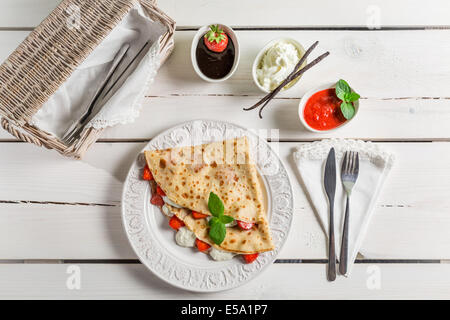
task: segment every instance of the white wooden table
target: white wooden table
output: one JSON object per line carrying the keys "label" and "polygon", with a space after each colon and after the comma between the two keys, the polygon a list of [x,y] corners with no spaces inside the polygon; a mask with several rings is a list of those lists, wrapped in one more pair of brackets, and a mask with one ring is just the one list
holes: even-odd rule
{"label": "white wooden table", "polygon": [[[160,0],[160,7],[177,21],[176,48],[172,56],[162,68],[149,92],[141,117],[135,124],[111,128],[90,150],[82,162],[66,159],[55,153],[16,140],[0,130],[0,298],[184,298],[215,299],[244,298],[254,299],[331,298],[450,298],[450,236],[450,29],[449,25],[450,5],[446,0],[417,1],[357,0],[349,1],[243,0]],[[139,263],[123,232],[120,214],[121,189],[127,171],[136,154],[147,141],[163,130],[181,122],[200,118],[222,119],[252,128],[280,128],[280,154],[290,174],[295,196],[295,214],[289,238],[276,263],[255,280],[238,289],[205,296],[175,289],[157,279]],[[381,195],[364,246],[368,254],[360,258],[350,279],[339,278],[335,283],[328,283],[325,276],[326,240],[301,189],[290,157],[293,146],[332,136],[372,140],[395,152],[397,163]],[[330,50],[330,57],[305,75],[296,87],[281,95],[267,108],[263,120],[258,120],[256,112],[243,112],[241,107],[252,105],[261,95],[251,80],[251,64],[257,52],[269,40],[284,36],[295,38],[307,48],[315,39],[320,41],[319,51]],[[325,81],[346,78],[362,95],[360,119],[333,135],[316,135],[303,130],[296,114],[299,100],[306,90]],[[189,49],[196,27],[216,20],[236,27],[242,46],[241,62],[235,75],[223,84],[206,84],[196,76],[190,64]],[[58,4],[60,0],[2,0],[0,6],[0,60],[4,59],[45,16]],[[72,273],[81,271],[81,286],[79,290],[66,284]],[[367,30],[367,24],[379,23],[382,30]]]}

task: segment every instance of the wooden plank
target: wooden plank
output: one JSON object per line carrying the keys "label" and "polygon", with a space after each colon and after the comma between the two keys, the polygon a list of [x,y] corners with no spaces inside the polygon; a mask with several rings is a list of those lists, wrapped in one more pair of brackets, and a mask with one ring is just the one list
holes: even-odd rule
{"label": "wooden plank", "polygon": [[[339,130],[329,133],[313,133],[306,130],[301,123],[298,114],[298,106],[300,99],[279,99],[272,101],[263,114],[263,119],[259,119],[257,110],[246,112],[241,109],[254,103],[259,99],[250,97],[238,97],[184,96],[180,97],[158,97],[146,99],[140,116],[134,123],[108,128],[103,132],[100,141],[136,141],[149,140],[163,131],[183,122],[200,119],[219,119],[225,121],[256,130],[263,130],[278,129],[280,141],[306,141],[319,140],[325,138],[357,138],[366,140],[391,141],[417,141],[446,140],[450,138],[448,127],[450,120],[450,100],[444,99],[397,99],[393,100],[371,99],[361,100],[361,109],[353,123]],[[9,133],[0,128],[0,141],[17,141]]]}
{"label": "wooden plank", "polygon": [[[122,227],[120,207],[53,205],[55,204],[0,204],[1,240],[10,245],[0,247],[0,260],[55,259],[138,259],[131,248]],[[364,259],[450,259],[448,252],[450,241],[448,234],[450,223],[447,211],[429,212],[422,210],[412,210],[406,211],[390,208],[377,208],[376,214],[372,222],[362,248],[365,254]],[[297,208],[295,214],[291,231],[287,241],[277,259],[327,259],[325,234],[321,230],[313,213],[310,209]]]}
{"label": "wooden plank", "polygon": [[[241,63],[235,76],[224,84],[207,84],[195,75],[189,60],[189,45],[193,32],[177,32],[177,49],[161,70],[154,84],[148,91],[149,98],[145,102],[141,116],[134,124],[107,129],[102,137],[106,139],[149,139],[162,130],[180,122],[200,118],[216,118],[219,113],[222,119],[252,128],[280,128],[280,138],[284,140],[309,140],[331,136],[383,140],[426,140],[449,139],[447,125],[450,120],[450,93],[447,85],[450,81],[450,42],[441,40],[450,37],[450,30],[429,30],[425,31],[394,31],[372,32],[348,31],[344,32],[318,31],[288,31],[290,35],[306,45],[319,38],[322,46],[318,51],[330,50],[333,54],[301,79],[302,83],[283,94],[266,109],[263,120],[258,119],[257,112],[245,112],[241,109],[256,102],[261,96],[251,79],[250,68],[252,61],[258,50],[269,39],[285,35],[285,31],[239,32],[243,46]],[[341,77],[347,79],[363,96],[359,118],[351,125],[331,135],[309,133],[301,126],[297,113],[299,99],[305,91],[317,85]],[[0,44],[4,35],[6,44],[19,42],[14,37],[15,32],[0,32]],[[13,140],[10,135],[1,130],[0,139]],[[18,33],[18,38],[23,37],[24,33]]]}
{"label": "wooden plank", "polygon": [[348,26],[373,27],[379,24],[383,26],[439,25],[448,25],[448,17],[450,9],[446,0],[433,0],[425,6],[419,0],[406,1],[372,0],[333,2],[322,0],[307,2],[301,2],[294,0],[271,1],[267,0],[255,0],[245,1],[233,0],[225,2],[218,0],[194,0],[189,2],[173,0],[158,0],[159,6],[177,21],[179,27],[204,25],[216,20],[233,26],[259,27],[264,26],[304,27],[315,26]]}
{"label": "wooden plank", "polygon": [[[75,265],[55,264],[6,264],[1,266],[0,280],[2,284],[0,288],[0,299],[94,299],[227,299],[280,299],[450,299],[449,280],[450,264],[360,264],[355,266],[353,275],[347,279],[340,276],[333,284],[326,281],[326,266],[322,264],[277,264],[270,267],[262,274],[247,284],[237,289],[207,295],[180,290],[161,281],[142,265],[114,264],[79,264]],[[80,275],[80,290],[68,289],[67,284],[69,277],[73,278],[75,273]]]}
{"label": "wooden plank", "polygon": [[[269,41],[276,38],[288,36],[297,40],[307,47],[317,40],[321,42],[310,59],[325,51],[330,51],[330,56],[304,75],[299,84],[279,96],[284,97],[299,98],[308,90],[329,81],[334,81],[339,78],[345,78],[360,92],[363,97],[385,99],[393,98],[450,97],[447,84],[450,80],[450,41],[442,40],[450,38],[450,30],[382,31],[378,32],[362,31],[238,31],[241,47],[241,60],[235,75],[223,83],[206,83],[195,74],[190,61],[190,45],[195,32],[191,31],[176,32],[175,40],[176,44],[174,52],[160,71],[155,82],[148,91],[150,96],[193,95],[242,95],[259,96],[263,95],[253,82],[251,71],[254,58],[262,47]],[[2,31],[0,35],[0,60],[5,59],[26,36],[28,32],[18,31]]]}
{"label": "wooden plank", "polygon": [[[232,121],[249,128],[280,128],[280,138],[287,140],[317,139],[328,136],[386,140],[397,139],[448,139],[447,124],[450,120],[448,87],[450,70],[443,71],[450,65],[450,43],[441,40],[450,30],[424,31],[343,32],[317,31],[289,31],[289,35],[307,46],[317,39],[322,42],[317,52],[328,50],[333,54],[304,76],[299,85],[280,95],[281,99],[273,101],[267,109],[263,120],[258,119],[256,112],[244,112],[241,108],[252,105],[262,95],[253,83],[251,75],[251,67],[254,57],[267,40],[286,35],[286,31],[240,31],[239,35],[242,43],[242,53],[241,62],[236,74],[224,84],[207,84],[195,75],[190,63],[189,48],[193,33],[179,31],[176,38],[177,48],[170,59],[161,70],[154,84],[149,91],[149,95],[159,97],[149,99],[138,122],[151,120],[152,126],[144,125],[117,127],[105,132],[104,138],[110,139],[127,137],[136,139],[153,137],[154,133],[182,121],[201,118],[215,118],[218,113],[225,121]],[[366,99],[361,100],[361,112],[354,124],[330,135],[313,134],[304,130],[299,121],[297,114],[299,99],[306,91],[324,82],[336,80],[341,77],[347,79]],[[423,55],[429,55],[430,59],[423,59]],[[439,50],[429,50],[436,47],[439,43]],[[420,59],[416,52],[422,52]]]}
{"label": "wooden plank", "polygon": [[[323,26],[347,26],[374,27],[378,25],[385,26],[405,26],[448,25],[448,17],[450,10],[445,0],[431,0],[425,7],[420,0],[403,1],[373,0],[348,1],[344,3],[337,3],[321,0],[300,3],[295,0],[272,1],[268,0],[254,0],[246,1],[230,0],[226,2],[215,0],[192,0],[188,2],[173,0],[158,0],[159,7],[176,20],[179,27],[199,26],[215,21],[226,23],[230,25],[255,27],[268,26],[300,27]],[[44,19],[62,0],[2,0],[2,9],[0,13],[1,27],[34,27]]]}
{"label": "wooden plank", "polygon": [[16,259],[20,260],[33,259],[137,259],[127,239],[122,226],[121,220],[120,205],[111,207],[105,206],[37,204],[0,204],[0,217],[4,224],[0,228],[2,232],[0,239],[9,245],[0,247],[0,259]]}
{"label": "wooden plank", "polygon": [[96,151],[87,156],[84,161],[78,161],[62,157],[54,151],[53,152],[26,144],[5,143],[1,144],[2,156],[0,161],[5,163],[0,167],[2,186],[9,186],[6,188],[2,187],[0,193],[0,199],[17,201],[26,200],[36,201],[75,202],[115,205],[120,203],[122,188],[122,183],[133,160],[144,144],[99,144],[95,147]]}
{"label": "wooden plank", "polygon": [[3,62],[17,47],[28,35],[30,31],[0,31],[0,41],[1,45],[0,50],[0,61]]}
{"label": "wooden plank", "polygon": [[2,0],[0,8],[0,27],[5,28],[32,28],[37,26],[41,21],[47,17],[50,13],[62,0]]}
{"label": "wooden plank", "polygon": [[375,32],[365,31],[304,31],[237,31],[241,48],[241,60],[236,73],[224,83],[206,83],[196,75],[191,63],[190,48],[195,31],[177,32],[175,37],[176,47],[172,55],[159,73],[155,83],[149,91],[150,95],[163,96],[174,94],[206,95],[211,94],[244,95],[259,96],[263,95],[252,81],[252,65],[257,54],[270,40],[282,37],[291,37],[307,48],[316,40],[321,42],[311,55],[309,62],[324,51],[330,51],[330,56],[305,74],[299,84],[279,96],[299,98],[308,90],[329,81],[344,78],[364,97],[376,98],[421,97],[450,97],[447,84],[450,80],[450,41],[442,40],[450,37],[450,30],[384,31]]}
{"label": "wooden plank", "polygon": [[[222,121],[228,121],[247,128],[258,130],[278,129],[280,141],[306,141],[319,140],[325,138],[357,138],[367,140],[398,141],[437,140],[449,140],[448,124],[450,120],[450,100],[442,99],[401,99],[397,100],[369,99],[360,100],[360,112],[354,122],[339,130],[329,133],[313,133],[306,130],[301,123],[298,114],[298,106],[300,99],[276,99],[265,109],[262,121],[258,116],[258,110],[244,112],[241,108],[250,106],[258,101],[258,98],[248,97],[229,97],[225,96],[215,97],[182,96],[176,97],[151,98],[147,100],[139,118],[134,123],[106,129],[101,138],[105,140],[148,140],[165,130],[182,122],[200,119],[218,119],[219,114]],[[11,140],[10,136],[4,131],[0,138]]]}
{"label": "wooden plank", "polygon": [[[0,247],[0,259],[136,259],[135,255],[129,247],[121,226],[120,205],[122,182],[134,157],[144,145],[143,143],[96,143],[84,161],[67,160],[54,153],[27,144],[1,143],[2,156],[0,162],[0,175],[3,186],[0,190],[0,242],[12,244]],[[449,215],[450,199],[447,195],[450,188],[450,143],[381,143],[396,154],[397,162],[383,190],[363,247],[366,259],[450,259]],[[293,188],[295,204],[293,224],[288,240],[279,257],[289,259],[326,259],[326,243],[324,235],[297,179],[298,175],[291,159],[291,151],[298,143],[280,143],[280,158],[285,162]],[[59,204],[45,203],[51,201]]]}

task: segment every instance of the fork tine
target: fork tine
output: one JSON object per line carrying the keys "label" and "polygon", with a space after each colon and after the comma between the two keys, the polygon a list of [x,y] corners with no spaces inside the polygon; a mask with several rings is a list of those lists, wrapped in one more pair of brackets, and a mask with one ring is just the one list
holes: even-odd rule
{"label": "fork tine", "polygon": [[355,152],[351,151],[350,155],[352,156],[350,156],[351,160],[351,165],[349,170],[349,174],[353,174],[355,165]]}
{"label": "fork tine", "polygon": [[83,126],[77,125],[76,126],[72,128],[70,132],[66,133],[66,134],[62,139],[63,142],[67,144],[69,144],[73,142],[74,138],[77,138],[77,135],[81,132],[79,131],[84,129]]}
{"label": "fork tine", "polygon": [[354,174],[357,175],[359,174],[359,155],[357,151],[356,153],[355,166],[355,170]]}
{"label": "fork tine", "polygon": [[348,156],[347,152],[345,152],[342,166],[342,172],[344,175],[347,171],[348,160]]}
{"label": "fork tine", "polygon": [[351,174],[353,169],[353,162],[354,164],[353,157],[353,153],[351,150],[349,153],[349,165],[348,169],[347,174]]}
{"label": "fork tine", "polygon": [[70,145],[75,140],[73,139],[77,136],[75,134],[77,130],[73,132],[72,133],[70,136],[68,136],[66,140],[65,139],[66,144]]}
{"label": "fork tine", "polygon": [[76,141],[80,136],[83,131],[84,131],[84,127],[82,126],[80,127],[78,127],[71,135],[68,139],[67,142],[69,145]]}
{"label": "fork tine", "polygon": [[77,127],[78,126],[74,126],[72,129],[63,136],[62,140],[65,141],[69,140],[75,131],[76,131]]}
{"label": "fork tine", "polygon": [[72,136],[69,137],[65,140],[63,141],[68,145],[70,145],[72,141]]}
{"label": "fork tine", "polygon": [[348,160],[347,172],[345,173],[350,174],[352,165],[352,155],[350,151],[348,153],[348,159],[347,162]]}
{"label": "fork tine", "polygon": [[68,142],[70,144],[72,144],[74,142],[75,138],[75,134],[71,136]]}
{"label": "fork tine", "polygon": [[80,133],[80,129],[79,129],[75,131],[72,136],[70,140],[70,143],[72,143],[79,138]]}

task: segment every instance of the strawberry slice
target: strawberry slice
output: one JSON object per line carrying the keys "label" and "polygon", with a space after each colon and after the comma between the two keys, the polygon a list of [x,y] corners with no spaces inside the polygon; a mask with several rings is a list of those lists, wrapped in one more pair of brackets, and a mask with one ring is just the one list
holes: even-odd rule
{"label": "strawberry slice", "polygon": [[242,221],[238,220],[237,223],[240,228],[244,230],[250,230],[255,224],[256,223]]}
{"label": "strawberry slice", "polygon": [[251,254],[243,255],[243,257],[246,263],[249,264],[255,261],[259,255],[259,253],[254,253],[256,254]]}
{"label": "strawberry slice", "polygon": [[153,180],[153,176],[148,166],[146,165],[143,171],[142,179],[148,181]]}
{"label": "strawberry slice", "polygon": [[195,219],[199,219],[206,218],[209,216],[205,214],[204,214],[194,211],[192,211],[192,215]]}
{"label": "strawberry slice", "polygon": [[152,194],[151,201],[150,199],[151,204],[158,206],[162,206],[164,205],[164,201],[160,195],[156,194],[154,194],[153,196]]}
{"label": "strawberry slice", "polygon": [[161,186],[157,186],[156,193],[162,197],[167,195],[165,193],[160,187]]}
{"label": "strawberry slice", "polygon": [[204,38],[204,42],[207,48],[212,51],[214,52],[218,52],[218,53],[222,52],[227,48],[228,42],[228,37],[224,30],[218,27],[220,26],[216,25],[211,25],[209,31],[205,34]]}
{"label": "strawberry slice", "polygon": [[175,230],[177,230],[182,227],[185,226],[184,222],[178,218],[178,217],[174,215],[170,220],[169,223],[170,227],[171,227]]}
{"label": "strawberry slice", "polygon": [[195,241],[197,247],[199,251],[204,252],[208,250],[211,246],[205,242],[197,238]]}

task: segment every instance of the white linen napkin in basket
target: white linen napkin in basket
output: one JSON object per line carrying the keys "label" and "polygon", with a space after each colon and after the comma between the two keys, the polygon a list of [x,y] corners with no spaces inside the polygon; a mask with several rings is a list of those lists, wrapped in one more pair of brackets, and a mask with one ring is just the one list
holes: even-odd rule
{"label": "white linen napkin in basket", "polygon": [[378,145],[360,140],[330,139],[300,146],[294,153],[294,160],[298,168],[303,183],[303,187],[307,193],[318,218],[326,235],[328,236],[329,216],[329,205],[323,185],[324,168],[327,156],[331,147],[335,147],[337,171],[336,190],[334,207],[335,221],[336,255],[339,260],[346,201],[345,194],[340,177],[342,160],[345,151],[359,151],[360,162],[359,175],[350,199],[349,250],[347,277],[349,275],[359,250],[364,255],[361,245],[366,233],[379,193],[394,162],[394,155],[384,150]]}
{"label": "white linen napkin in basket", "polygon": [[78,120],[86,109],[89,102],[107,73],[116,54],[125,43],[144,43],[149,39],[152,43],[151,48],[135,70],[116,93],[109,100],[93,120],[86,125],[93,128],[100,129],[119,124],[131,123],[138,117],[144,96],[149,84],[153,81],[160,63],[159,50],[159,37],[166,32],[166,27],[159,22],[151,20],[145,13],[138,1],[134,7],[77,69],[72,74],[66,81],[32,118],[32,122],[35,126],[61,138],[74,121]]}

